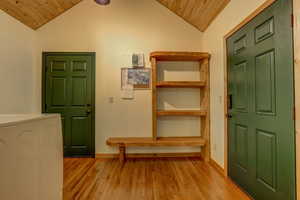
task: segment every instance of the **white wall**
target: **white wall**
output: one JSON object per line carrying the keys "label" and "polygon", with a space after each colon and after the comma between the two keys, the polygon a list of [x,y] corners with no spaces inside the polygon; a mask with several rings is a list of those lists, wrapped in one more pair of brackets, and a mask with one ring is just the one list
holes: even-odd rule
{"label": "white wall", "polygon": [[218,162],[221,166],[224,166],[224,72],[225,58],[224,51],[225,45],[223,40],[225,35],[230,31],[262,4],[266,0],[253,0],[249,1],[239,0],[232,0],[228,5],[203,34],[203,51],[207,51],[212,54],[210,66],[211,70],[211,120],[212,148],[211,150],[212,154],[212,158]]}
{"label": "white wall", "polygon": [[[96,152],[101,153],[109,153],[114,151],[105,145],[105,138],[115,136],[151,136],[151,91],[137,91],[135,101],[125,101],[120,99],[120,68],[130,66],[130,55],[134,52],[140,52],[146,55],[155,50],[192,51],[206,50],[212,54],[211,65],[211,104],[212,158],[222,165],[224,164],[224,106],[223,102],[224,94],[224,48],[223,37],[228,32],[266,0],[259,0],[247,1],[247,7],[244,1],[238,0],[232,0],[225,9],[210,26],[204,34],[201,33],[165,8],[153,0],[114,0],[109,7],[96,6],[93,0],[84,0],[84,1],[49,23],[39,29],[36,33],[7,15],[0,11],[0,24],[7,30],[0,32],[1,45],[0,75],[1,84],[0,113],[13,113],[40,112],[41,96],[41,51],[92,51],[97,53],[96,96],[97,107],[96,116]],[[172,121],[163,120],[161,128],[165,135],[179,135],[183,132],[196,133],[199,129],[195,121],[187,118],[181,121],[170,120]],[[164,105],[169,107],[173,105],[175,98],[179,99],[177,106],[181,108],[189,106],[183,101],[188,97],[190,105],[197,107],[195,101],[191,101],[197,96],[192,91],[186,91],[183,96],[177,98],[176,90],[166,91],[173,97]],[[33,54],[35,43],[35,34],[37,34],[39,46]],[[113,96],[116,101],[109,105],[108,98]],[[164,152],[178,150],[179,149],[163,149]],[[170,130],[166,130],[169,125],[174,127]],[[179,121],[184,126],[178,126]],[[37,68],[31,68],[36,64]],[[185,152],[191,149],[184,149]]]}
{"label": "white wall", "polygon": [[[38,63],[41,63],[41,56],[42,51],[67,51],[96,52],[96,153],[111,153],[115,150],[110,148],[105,144],[105,140],[109,137],[120,136],[125,136],[151,137],[151,118],[151,90],[137,91],[134,101],[121,100],[120,95],[120,68],[130,66],[131,54],[135,52],[144,53],[146,56],[147,66],[150,67],[148,54],[152,51],[162,50],[183,51],[199,51],[201,48],[201,42],[202,36],[199,31],[184,21],[154,0],[113,0],[110,6],[105,7],[96,5],[93,0],[85,0],[54,20],[44,26],[37,31],[39,49],[37,53],[39,55]],[[200,134],[199,126],[195,120],[187,118],[176,123],[174,119],[169,121],[163,119],[161,130],[163,130],[165,135]],[[194,149],[180,148],[152,149],[139,149],[138,152],[171,151],[199,151],[199,148]],[[186,91],[181,99],[190,99],[195,98],[199,100],[199,94]],[[39,86],[36,90],[36,101],[40,103],[40,79],[35,82]],[[110,104],[108,100],[109,97],[114,97],[114,103]],[[40,67],[36,71],[38,78],[40,75]],[[165,130],[167,125],[171,125],[168,131]],[[175,91],[168,91],[174,95]],[[192,69],[194,67],[189,65],[188,68]],[[180,109],[182,104],[178,101]],[[182,122],[182,127],[177,124]],[[171,103],[166,106],[174,106]],[[189,102],[194,106],[193,102]]]}
{"label": "white wall", "polygon": [[34,100],[33,93],[34,92],[33,81],[34,76],[33,71],[35,63],[34,55],[35,45],[35,32],[0,10],[0,22],[1,26],[0,37],[0,89],[1,93],[0,102],[0,114],[30,113],[33,112],[33,105],[32,101]]}

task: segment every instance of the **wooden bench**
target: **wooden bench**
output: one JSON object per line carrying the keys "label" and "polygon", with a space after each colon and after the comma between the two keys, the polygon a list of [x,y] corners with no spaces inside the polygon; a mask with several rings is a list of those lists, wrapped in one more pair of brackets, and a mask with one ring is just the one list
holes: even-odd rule
{"label": "wooden bench", "polygon": [[174,146],[178,147],[179,146],[192,146],[201,147],[206,145],[206,141],[203,138],[199,137],[162,137],[158,138],[155,140],[152,138],[135,138],[132,137],[128,138],[109,138],[107,141],[107,145],[111,146],[115,146],[119,147],[119,156],[120,162],[124,162],[126,159],[126,148],[129,147],[155,147],[170,146],[168,147]]}

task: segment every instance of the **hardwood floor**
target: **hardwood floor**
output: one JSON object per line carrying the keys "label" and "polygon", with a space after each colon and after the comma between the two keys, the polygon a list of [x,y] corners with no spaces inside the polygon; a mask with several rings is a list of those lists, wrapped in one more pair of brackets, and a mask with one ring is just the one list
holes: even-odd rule
{"label": "hardwood floor", "polygon": [[230,181],[226,179],[208,164],[198,159],[194,158],[166,159],[129,159],[123,166],[117,159],[111,160],[104,160],[84,158],[68,158],[64,160],[64,200],[87,200],[91,199],[104,200],[250,200],[243,192]]}

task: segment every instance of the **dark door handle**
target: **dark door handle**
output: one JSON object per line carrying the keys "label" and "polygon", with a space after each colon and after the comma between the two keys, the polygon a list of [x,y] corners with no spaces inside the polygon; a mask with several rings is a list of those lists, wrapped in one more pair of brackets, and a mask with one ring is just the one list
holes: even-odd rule
{"label": "dark door handle", "polygon": [[232,105],[233,107],[232,102],[232,94],[231,94],[229,95],[228,96],[228,108],[231,109],[232,109]]}
{"label": "dark door handle", "polygon": [[230,114],[227,114],[227,118],[229,118],[229,119],[234,117]]}
{"label": "dark door handle", "polygon": [[89,110],[88,108],[86,111],[86,115],[87,113],[89,115],[91,112],[90,108]]}

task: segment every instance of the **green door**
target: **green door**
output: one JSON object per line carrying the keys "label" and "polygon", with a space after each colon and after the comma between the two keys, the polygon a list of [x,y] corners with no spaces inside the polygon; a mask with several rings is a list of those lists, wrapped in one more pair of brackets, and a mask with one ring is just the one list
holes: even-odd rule
{"label": "green door", "polygon": [[43,53],[43,111],[46,113],[60,113],[62,118],[62,122],[64,145],[64,156],[94,156],[95,152],[94,126],[95,112],[94,80],[95,72],[95,57],[94,53]]}
{"label": "green door", "polygon": [[247,24],[227,40],[228,56],[228,96],[229,100],[228,117],[228,135],[229,147],[228,151],[229,167],[229,176],[256,200],[295,200],[295,132],[293,114],[294,103],[293,60],[293,39],[291,21],[292,5],[290,0],[277,0],[277,1]]}

